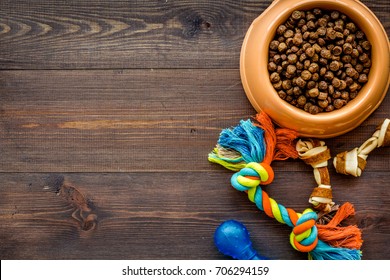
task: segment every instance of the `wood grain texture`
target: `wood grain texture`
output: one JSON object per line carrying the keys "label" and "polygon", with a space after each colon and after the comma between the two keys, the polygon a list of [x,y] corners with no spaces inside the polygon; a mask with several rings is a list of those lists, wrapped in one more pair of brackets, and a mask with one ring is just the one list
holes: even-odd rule
{"label": "wood grain texture", "polygon": [[[207,155],[215,145],[221,129],[235,125],[241,119],[255,114],[243,91],[237,70],[141,70],[117,70],[72,71],[3,71],[0,80],[1,84],[0,93],[0,151],[3,156],[0,165],[0,171],[23,172],[86,172],[171,171],[179,172],[192,170],[197,171],[206,171],[211,168],[218,169],[207,162]],[[354,132],[326,141],[334,155],[345,150],[361,145],[375,130],[376,125],[385,118],[390,108],[390,99],[386,98],[380,108]],[[369,156],[368,166],[378,171],[389,171],[390,157],[387,149],[378,149]],[[310,170],[298,163],[292,162],[290,164],[274,163],[278,170]]]}
{"label": "wood grain texture", "polygon": [[[96,173],[68,174],[6,173],[0,174],[1,185],[0,194],[2,207],[0,215],[1,239],[5,246],[1,246],[0,253],[2,259],[16,258],[39,259],[55,258],[88,259],[92,258],[103,259],[225,259],[214,247],[212,238],[215,228],[225,219],[236,219],[245,223],[251,231],[251,235],[255,245],[263,254],[275,259],[304,259],[306,255],[295,251],[291,248],[288,239],[291,229],[267,217],[248,201],[246,195],[228,186],[230,172],[218,173],[213,172],[193,173],[164,173],[144,173],[114,173],[108,174]],[[364,176],[350,184],[350,180],[343,176],[333,176],[335,183],[334,194],[338,202],[349,201],[355,204],[357,212],[354,219],[362,229],[365,241],[363,248],[365,259],[385,259],[390,257],[390,250],[379,241],[388,238],[390,229],[389,217],[385,211],[378,211],[378,205],[388,205],[390,201],[386,184],[388,177],[382,173],[366,172]],[[293,172],[284,172],[282,177],[277,177],[273,186],[268,189],[269,194],[281,203],[301,211],[308,206],[307,199],[314,181],[311,172],[305,172],[304,176]],[[76,207],[60,195],[56,195],[62,184],[74,186],[88,199],[90,212],[96,215],[97,226],[91,230],[84,230],[79,221],[71,216]],[[298,180],[304,187],[298,193],[289,182]],[[373,195],[369,197],[360,189],[368,184],[373,190]],[[200,175],[205,179],[199,180]]]}
{"label": "wood grain texture", "polygon": [[[252,21],[266,9],[272,1],[244,0],[239,1],[235,0],[215,1],[204,0],[192,1],[188,0],[174,1],[170,0],[138,1],[129,0],[113,1],[102,0],[64,1],[55,0],[35,1],[33,5],[30,0],[1,0],[0,8],[0,69],[71,69],[102,68],[238,68],[239,54],[244,36]],[[374,1],[364,1],[384,24],[388,34],[390,29],[388,18],[389,12],[388,0],[378,0]]]}
{"label": "wood grain texture", "polygon": [[[243,38],[251,22],[270,5],[271,0],[182,1],[72,0],[0,0],[0,259],[227,259],[216,250],[212,238],[215,228],[224,220],[235,219],[245,223],[258,250],[272,259],[305,259],[307,255],[292,250],[288,238],[291,229],[267,217],[248,201],[247,197],[229,186],[231,172],[207,161],[207,155],[215,145],[221,130],[255,114],[242,89],[239,71],[239,54]],[[389,147],[371,152],[363,177],[357,178],[336,174],[333,167],[329,167],[334,198],[337,203],[351,201],[358,212],[349,222],[358,224],[363,231],[363,259],[390,259],[390,251],[385,245],[390,236],[389,205],[390,192],[389,183],[390,158]],[[309,206],[307,200],[315,184],[311,168],[298,160],[272,163],[276,176],[273,184],[266,191],[280,203],[300,211]],[[333,155],[360,145],[372,134],[378,124],[390,114],[390,99],[387,95],[378,110],[357,128],[349,133],[326,141]],[[387,0],[363,1],[376,14],[390,35],[390,6]]]}
{"label": "wood grain texture", "polygon": [[237,70],[190,70],[172,70],[82,71],[11,71],[2,73],[0,139],[0,148],[4,156],[0,164],[0,170],[7,171],[102,172],[114,171],[197,170],[208,170],[207,155],[215,144],[222,126],[233,126],[239,119],[255,114],[243,92]]}
{"label": "wood grain texture", "polygon": [[271,1],[199,1],[164,1],[104,1],[100,0],[74,1],[40,1],[32,6],[29,1],[1,1],[0,18],[0,39],[3,43],[0,48],[0,67],[4,69],[15,69],[115,68],[237,68],[240,48],[247,28],[253,19],[267,7]]}

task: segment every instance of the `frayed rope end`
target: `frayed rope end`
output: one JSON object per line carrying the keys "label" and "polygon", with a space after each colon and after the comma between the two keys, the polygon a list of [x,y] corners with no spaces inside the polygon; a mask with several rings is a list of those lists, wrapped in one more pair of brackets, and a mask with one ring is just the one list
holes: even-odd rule
{"label": "frayed rope end", "polygon": [[264,112],[260,112],[252,120],[241,120],[237,126],[222,130],[217,145],[207,158],[211,162],[219,164],[230,170],[238,171],[245,167],[246,163],[254,162],[259,163],[265,162],[269,166],[273,160],[284,160],[290,158],[297,158],[298,154],[295,148],[294,141],[298,136],[297,132],[293,130],[284,128],[275,128],[270,118]]}
{"label": "frayed rope end", "polygon": [[361,231],[356,225],[349,225],[344,227],[338,225],[345,219],[355,214],[354,208],[352,204],[347,202],[340,206],[335,215],[329,222],[328,224],[324,225],[317,224],[319,238],[324,241],[333,246],[338,247],[343,247],[351,249],[360,249],[363,243]]}
{"label": "frayed rope end", "polygon": [[361,260],[362,253],[360,250],[354,249],[343,248],[337,247],[333,247],[318,239],[318,243],[316,247],[313,251],[309,252],[309,259],[314,260]]}
{"label": "frayed rope end", "polygon": [[327,225],[321,225],[317,224],[319,242],[315,249],[309,253],[309,258],[316,260],[360,260],[362,255],[361,248],[363,241],[361,237],[361,230],[355,225],[350,225],[345,227],[339,226],[342,221],[355,213],[352,203],[346,202],[338,209],[335,215]]}

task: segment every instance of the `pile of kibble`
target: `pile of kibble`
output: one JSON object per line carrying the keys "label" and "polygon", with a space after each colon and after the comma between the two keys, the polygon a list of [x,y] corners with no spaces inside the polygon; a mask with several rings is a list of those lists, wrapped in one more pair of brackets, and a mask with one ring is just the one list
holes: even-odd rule
{"label": "pile of kibble", "polygon": [[355,98],[363,85],[367,82],[371,64],[371,45],[362,31],[346,15],[339,12],[318,9],[303,11],[294,11],[285,23],[278,26],[275,36],[269,46],[269,57],[268,70],[270,74],[270,81],[280,97],[291,104],[312,114],[316,114],[320,112],[329,112],[342,107]]}

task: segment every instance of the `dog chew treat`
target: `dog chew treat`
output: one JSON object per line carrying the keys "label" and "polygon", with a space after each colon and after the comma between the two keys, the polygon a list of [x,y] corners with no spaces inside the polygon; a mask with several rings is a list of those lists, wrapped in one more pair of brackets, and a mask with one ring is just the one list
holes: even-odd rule
{"label": "dog chew treat", "polygon": [[347,175],[352,175],[356,177],[360,177],[365,167],[367,158],[370,152],[372,152],[375,148],[380,147],[390,146],[390,119],[385,119],[370,138],[363,143],[359,148],[355,148],[351,150],[340,153],[334,158],[333,162],[336,172]]}
{"label": "dog chew treat", "polygon": [[332,200],[332,189],[330,183],[330,178],[327,166],[328,165],[328,161],[331,157],[330,152],[324,141],[314,140],[313,139],[303,140],[299,139],[296,145],[296,149],[300,158],[307,164],[312,166],[315,180],[318,186],[319,187],[314,188],[310,196],[309,201],[313,206],[317,210],[326,213],[330,212],[333,205],[335,204]]}

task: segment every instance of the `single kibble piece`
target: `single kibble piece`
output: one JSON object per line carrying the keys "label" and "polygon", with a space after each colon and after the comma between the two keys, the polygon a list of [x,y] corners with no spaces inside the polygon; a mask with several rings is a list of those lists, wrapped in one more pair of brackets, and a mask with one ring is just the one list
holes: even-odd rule
{"label": "single kibble piece", "polygon": [[286,100],[287,95],[285,91],[281,90],[277,92],[279,93],[278,94],[280,98],[284,100],[285,98]]}
{"label": "single kibble piece", "polygon": [[330,15],[331,19],[335,20],[339,18],[340,14],[339,11],[332,11]]}
{"label": "single kibble piece", "polygon": [[287,68],[286,72],[291,75],[295,73],[296,71],[296,66],[292,65],[288,65]]}
{"label": "single kibble piece", "polygon": [[350,92],[350,99],[352,99],[356,98],[356,97],[358,93],[357,91],[353,92]]}
{"label": "single kibble piece", "polygon": [[344,54],[348,54],[348,55],[352,53],[353,49],[352,45],[349,43],[345,43],[343,46],[343,50]]}
{"label": "single kibble piece", "polygon": [[297,86],[296,85],[293,89],[293,94],[297,96],[300,96],[298,95],[302,94],[302,90]]}
{"label": "single kibble piece", "polygon": [[324,76],[325,79],[329,81],[333,80],[334,76],[333,72],[329,71],[327,71]]}
{"label": "single kibble piece", "polygon": [[300,49],[296,46],[292,46],[290,49],[292,53],[297,53],[299,50]]}
{"label": "single kibble piece", "polygon": [[292,41],[293,39],[292,43],[293,41],[293,45],[298,46],[300,46],[303,42],[303,38],[301,33],[296,33],[293,38]]}
{"label": "single kibble piece", "polygon": [[353,58],[349,55],[344,55],[341,57],[341,61],[344,63],[350,63],[352,59]]}
{"label": "single kibble piece", "polygon": [[358,39],[362,39],[366,36],[365,35],[361,30],[357,30],[359,31],[356,31],[356,38]]}
{"label": "single kibble piece", "polygon": [[367,75],[365,74],[360,74],[358,80],[359,83],[366,83],[368,80]]}
{"label": "single kibble piece", "polygon": [[319,107],[315,105],[313,105],[309,107],[309,113],[314,115],[319,113],[320,111]]}
{"label": "single kibble piece", "polygon": [[307,90],[308,90],[312,89],[316,87],[316,82],[311,80],[309,81],[308,81],[306,86]]}
{"label": "single kibble piece", "polygon": [[362,64],[359,64],[355,65],[355,70],[359,73],[360,73],[364,70],[364,66]]}
{"label": "single kibble piece", "polygon": [[269,48],[272,50],[277,50],[280,42],[276,40],[272,40],[274,41],[271,41]]}
{"label": "single kibble piece", "polygon": [[329,66],[329,68],[330,70],[336,72],[334,71],[338,71],[340,67],[339,66],[339,62],[337,61],[332,61]]}
{"label": "single kibble piece", "polygon": [[298,56],[295,54],[289,54],[287,58],[288,62],[292,65],[296,64],[298,60]]}
{"label": "single kibble piece", "polygon": [[307,100],[305,96],[301,95],[300,95],[297,100],[298,105],[302,107],[305,105]]}
{"label": "single kibble piece", "polygon": [[337,78],[333,78],[332,83],[333,87],[338,89],[340,87],[341,83],[341,81]]}
{"label": "single kibble piece", "polygon": [[282,42],[278,45],[278,50],[280,53],[284,53],[287,49],[287,47],[286,43]]}
{"label": "single kibble piece", "polygon": [[294,32],[292,30],[288,29],[284,32],[283,36],[286,38],[290,38],[294,36]]}
{"label": "single kibble piece", "polygon": [[326,112],[330,112],[334,110],[335,109],[333,105],[331,104],[329,104],[325,109]]}
{"label": "single kibble piece", "polygon": [[362,48],[364,48],[366,50],[370,50],[371,49],[371,45],[369,41],[363,41],[361,44]]}
{"label": "single kibble piece", "polygon": [[337,109],[339,109],[345,105],[346,103],[346,101],[342,99],[335,99],[333,102],[333,106]]}
{"label": "single kibble piece", "polygon": [[330,59],[332,56],[331,51],[327,49],[323,48],[320,53],[321,57],[326,59]]}
{"label": "single kibble piece", "polygon": [[371,60],[369,59],[365,62],[364,62],[363,66],[366,68],[362,71],[364,72],[365,71],[369,71],[369,69],[371,66]]}
{"label": "single kibble piece", "polygon": [[332,50],[333,55],[338,56],[342,53],[343,50],[342,47],[338,46],[335,46]]}
{"label": "single kibble piece", "polygon": [[358,58],[360,54],[359,50],[357,49],[353,49],[351,55],[351,57],[356,58]]}
{"label": "single kibble piece", "polygon": [[304,69],[307,70],[308,70],[309,66],[310,68],[311,61],[308,59],[305,60],[303,66],[304,64]]}
{"label": "single kibble piece", "polygon": [[296,85],[301,88],[304,88],[306,84],[306,81],[301,78],[303,77],[298,77],[296,80]]}
{"label": "single kibble piece", "polygon": [[314,48],[310,47],[305,50],[305,54],[309,57],[313,57],[315,53],[315,52]]}
{"label": "single kibble piece", "polygon": [[369,59],[368,55],[365,53],[363,53],[363,54],[359,56],[359,60],[364,63],[368,61]]}
{"label": "single kibble piece", "polygon": [[328,97],[328,93],[326,92],[319,92],[319,94],[317,96],[319,100],[326,100]]}
{"label": "single kibble piece", "polygon": [[346,84],[345,80],[340,80],[340,86],[337,88],[340,90],[344,90],[347,86],[347,82]]}
{"label": "single kibble piece", "polygon": [[327,90],[328,86],[327,82],[323,81],[320,81],[318,85],[318,88],[323,91]]}
{"label": "single kibble piece", "polygon": [[326,35],[326,31],[327,31],[325,27],[319,27],[316,32],[317,36],[318,37],[322,37]]}
{"label": "single kibble piece", "polygon": [[327,107],[328,107],[329,103],[330,102],[326,99],[324,100],[320,100],[317,102],[319,106],[320,107],[324,109]]}
{"label": "single kibble piece", "polygon": [[346,24],[346,30],[347,28],[350,32],[355,33],[357,29],[355,24],[352,22],[350,22]]}
{"label": "single kibble piece", "polygon": [[270,79],[272,83],[276,83],[280,81],[280,77],[278,73],[274,72],[270,75]]}
{"label": "single kibble piece", "polygon": [[282,88],[282,81],[280,81],[276,83],[273,83],[273,87],[277,90],[283,89]]}
{"label": "single kibble piece", "polygon": [[297,20],[301,19],[302,15],[300,11],[297,10],[293,12],[291,16],[292,19]]}
{"label": "single kibble piece", "polygon": [[308,95],[313,98],[317,97],[319,95],[319,91],[318,88],[313,88],[308,91]]}
{"label": "single kibble piece", "polygon": [[290,89],[292,88],[292,84],[291,80],[284,80],[282,83],[282,88],[286,90]]}
{"label": "single kibble piece", "polygon": [[350,86],[353,82],[354,80],[350,77],[346,77],[345,80],[347,86]]}
{"label": "single kibble piece", "polygon": [[350,77],[353,77],[357,75],[358,73],[354,68],[350,67],[348,67],[345,71],[346,75]]}
{"label": "single kibble piece", "polygon": [[311,71],[305,70],[303,72],[302,70],[301,76],[303,80],[307,81],[311,79],[312,75],[310,72]]}
{"label": "single kibble piece", "polygon": [[350,91],[353,92],[357,91],[359,86],[355,81],[353,84],[349,86]]}
{"label": "single kibble piece", "polygon": [[277,70],[277,66],[276,63],[272,62],[271,61],[268,65],[268,70],[271,72],[273,72]]}
{"label": "single kibble piece", "polygon": [[349,93],[345,91],[342,91],[341,94],[341,98],[346,101],[350,100],[349,99]]}
{"label": "single kibble piece", "polygon": [[277,30],[277,34],[279,35],[283,35],[284,33],[287,29],[288,28],[284,25],[279,25],[281,26],[278,26]]}
{"label": "single kibble piece", "polygon": [[319,72],[319,65],[316,63],[311,63],[309,67],[308,66],[308,70],[312,73],[316,73]]}
{"label": "single kibble piece", "polygon": [[336,33],[336,32],[332,27],[328,27],[330,28],[327,28],[326,37],[330,40],[335,40],[337,36]]}

